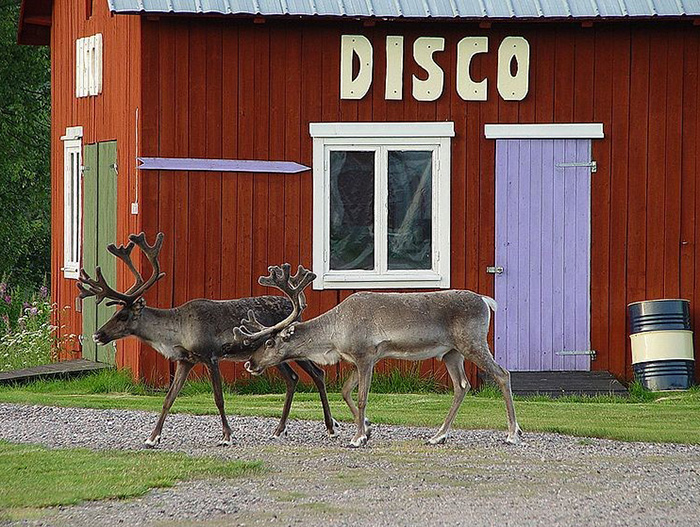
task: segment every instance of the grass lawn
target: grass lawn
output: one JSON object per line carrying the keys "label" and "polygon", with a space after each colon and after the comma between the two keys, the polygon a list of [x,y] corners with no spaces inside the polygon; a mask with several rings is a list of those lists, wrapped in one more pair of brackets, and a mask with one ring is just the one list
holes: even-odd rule
{"label": "grass lawn", "polygon": [[221,477],[230,478],[263,472],[262,465],[258,462],[226,461],[212,458],[192,457],[177,453],[142,451],[135,452],[109,451],[96,452],[84,449],[48,449],[40,446],[12,444],[0,441],[0,521],[30,517],[40,513],[33,508],[49,506],[74,504],[86,500],[95,500],[113,498],[125,498],[143,495],[151,488],[173,486],[177,481],[209,477]]}
{"label": "grass lawn", "polygon": [[[661,394],[634,392],[630,398],[611,397],[550,399],[545,397],[531,398],[517,398],[515,403],[519,421],[524,431],[539,431],[634,441],[669,442],[700,444],[700,390],[696,387],[690,391]],[[0,387],[0,402],[94,408],[134,409],[156,411],[161,410],[164,394],[133,383],[123,373],[108,371],[75,380],[42,382],[16,387]],[[441,424],[451,403],[452,393],[371,393],[367,412],[372,422],[404,425],[422,425],[435,427]],[[466,396],[454,426],[469,429],[506,429],[505,406],[499,392],[487,388],[483,393]],[[265,395],[235,394],[229,388],[225,395],[228,414],[279,417],[284,396],[278,393]],[[175,403],[172,411],[196,414],[218,414],[206,382],[198,381],[189,384]],[[321,420],[322,415],[318,394],[301,391],[295,395],[291,418]],[[351,421],[351,416],[339,393],[328,393],[333,413],[338,420]]]}

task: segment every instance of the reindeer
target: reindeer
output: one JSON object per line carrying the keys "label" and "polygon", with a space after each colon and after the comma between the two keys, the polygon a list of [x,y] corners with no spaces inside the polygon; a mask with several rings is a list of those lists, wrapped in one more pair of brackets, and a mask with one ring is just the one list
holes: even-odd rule
{"label": "reindeer", "polygon": [[[108,286],[99,266],[95,269],[96,279],[92,279],[82,268],[78,284],[81,299],[94,296],[98,305],[105,299],[111,300],[106,304],[122,306],[107,322],[94,333],[93,340],[101,345],[132,335],[147,343],[168,359],[176,362],[175,374],[164,401],[160,417],[145,445],[151,449],[160,442],[162,428],[169,410],[195,364],[202,363],[207,367],[211,379],[215,402],[221,416],[223,435],[218,445],[231,445],[231,430],[225,414],[219,360],[247,361],[258,342],[253,338],[245,345],[236,343],[231,327],[231,320],[239,320],[252,313],[267,324],[288,323],[298,319],[301,312],[298,306],[306,304],[302,291],[292,301],[280,296],[268,296],[217,301],[205,299],[192,300],[174,309],[159,309],[147,307],[143,295],[166,273],[161,273],[158,258],[163,242],[164,233],[158,233],[154,245],[149,245],[143,232],[138,235],[129,235],[129,245],[117,247],[111,243],[107,248],[110,253],[125,263],[135,277],[135,284],[123,294]],[[335,422],[332,418],[326,392],[323,370],[309,361],[299,360],[297,364],[311,376],[319,391],[324,414],[324,420],[329,436],[335,437]],[[286,396],[280,421],[272,436],[277,437],[284,433],[298,376],[288,364],[280,364],[278,368],[286,384]],[[131,260],[131,252],[136,245],[145,254],[153,269],[151,276],[145,281]]]}
{"label": "reindeer", "polygon": [[[509,372],[496,363],[490,351],[487,339],[491,313],[498,308],[494,299],[464,290],[451,290],[429,293],[384,293],[362,292],[353,294],[328,312],[306,322],[300,322],[290,319],[268,326],[259,321],[252,310],[234,331],[237,341],[247,346],[266,339],[244,365],[250,373],[258,375],[267,367],[305,358],[319,364],[333,364],[343,359],[356,367],[342,388],[342,394],[354,417],[357,429],[350,446],[358,447],[366,444],[369,434],[369,424],[364,415],[375,363],[384,358],[402,359],[416,361],[435,357],[444,361],[454,386],[453,403],[440,429],[427,443],[435,445],[445,442],[457,412],[470,385],[464,372],[464,359],[470,360],[495,379],[505,399],[509,427],[507,443],[518,443],[522,432],[517,422],[512,397]],[[289,295],[290,291],[298,296],[301,285],[310,283],[316,278],[312,272],[300,267],[292,285],[279,286],[291,281],[289,264],[280,267],[269,267],[270,276],[259,278],[259,283],[277,287]],[[356,407],[351,393],[359,384]],[[290,296],[296,311],[304,308]]]}

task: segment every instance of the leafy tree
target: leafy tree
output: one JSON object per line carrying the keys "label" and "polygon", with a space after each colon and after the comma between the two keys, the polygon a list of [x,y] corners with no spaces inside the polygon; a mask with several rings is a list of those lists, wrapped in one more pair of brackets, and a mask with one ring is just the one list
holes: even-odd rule
{"label": "leafy tree", "polygon": [[26,285],[40,285],[50,269],[50,130],[50,64],[48,47],[39,46],[21,46],[16,43],[20,0],[0,0],[0,244],[0,279],[7,276],[15,283]]}

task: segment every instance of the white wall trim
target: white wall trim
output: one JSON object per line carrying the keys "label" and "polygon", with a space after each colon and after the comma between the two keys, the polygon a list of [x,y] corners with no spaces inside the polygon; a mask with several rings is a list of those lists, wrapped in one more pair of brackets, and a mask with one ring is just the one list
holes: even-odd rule
{"label": "white wall trim", "polygon": [[334,137],[341,137],[346,139],[364,137],[396,138],[415,137],[455,137],[454,122],[357,122],[325,123],[310,123],[310,134],[313,138]]}
{"label": "white wall trim", "polygon": [[83,126],[75,126],[66,128],[65,135],[61,137],[63,144],[63,187],[64,201],[63,230],[64,234],[63,261],[62,270],[66,279],[78,279],[81,258],[82,212],[82,180],[81,176],[82,166],[82,148]]}
{"label": "white wall trim", "polygon": [[63,141],[67,141],[81,139],[83,136],[83,126],[74,126],[72,127],[67,127],[65,135],[60,138]]}
{"label": "white wall trim", "polygon": [[488,139],[599,139],[604,138],[603,127],[603,123],[552,123],[548,124],[485,124],[485,137]]}

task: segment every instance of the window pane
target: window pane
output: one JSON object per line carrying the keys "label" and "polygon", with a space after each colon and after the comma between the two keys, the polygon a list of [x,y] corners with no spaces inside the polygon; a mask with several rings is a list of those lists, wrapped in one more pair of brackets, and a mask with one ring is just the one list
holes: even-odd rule
{"label": "window pane", "polygon": [[79,212],[81,204],[79,199],[81,182],[80,177],[80,158],[77,152],[73,154],[74,158],[73,179],[73,207],[72,212],[74,224],[73,237],[73,262],[79,262],[79,234],[80,230],[79,219]]}
{"label": "window pane", "polygon": [[375,172],[374,161],[375,153],[371,151],[330,151],[330,270],[351,270],[355,269],[370,270],[374,268],[374,184]]}
{"label": "window pane", "polygon": [[432,151],[389,151],[388,156],[388,270],[423,269],[432,269]]}
{"label": "window pane", "polygon": [[70,253],[72,262],[76,262],[75,232],[76,234],[76,202],[75,198],[76,182],[76,177],[75,173],[76,161],[75,162],[76,155],[73,151],[70,154],[70,204],[69,209],[71,226],[70,231]]}

